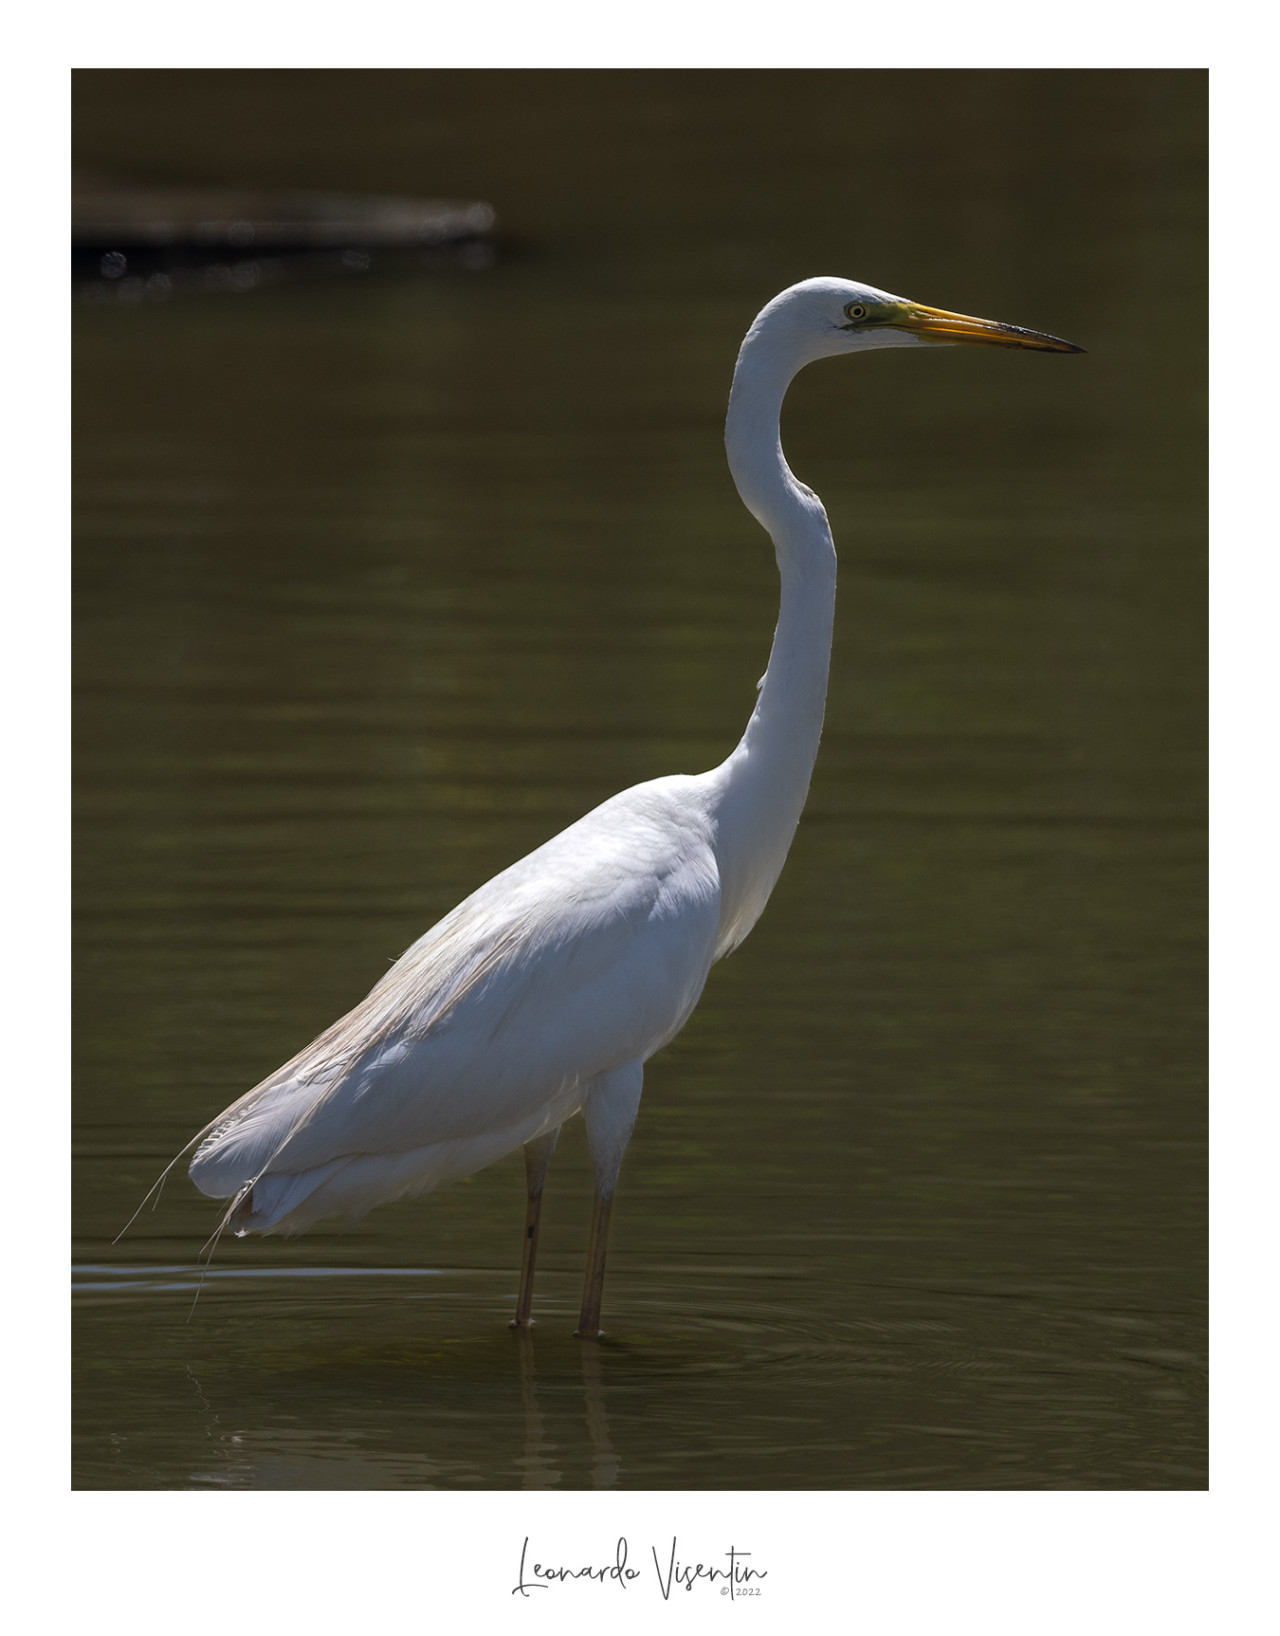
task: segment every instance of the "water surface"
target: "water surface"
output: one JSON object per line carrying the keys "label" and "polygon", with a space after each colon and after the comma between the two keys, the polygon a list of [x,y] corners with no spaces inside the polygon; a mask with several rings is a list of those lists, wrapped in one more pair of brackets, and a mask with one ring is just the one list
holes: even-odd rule
{"label": "water surface", "polygon": [[[1203,77],[1195,74],[94,74],[77,76],[80,157],[142,177],[486,197],[509,235],[493,269],[365,278],[77,314],[76,1486],[87,1488],[1195,1488],[1205,1484],[1202,734]],[[824,271],[1064,335],[1090,349],[1082,359],[961,350],[826,361],[796,383],[783,425],[792,466],[825,497],[842,562],[827,730],[804,822],[769,910],[744,949],[716,970],[687,1031],[653,1063],[617,1200],[602,1345],[573,1341],[591,1186],[580,1121],[568,1128],[551,1172],[534,1334],[510,1333],[524,1195],[518,1155],[427,1200],[381,1208],[352,1230],[222,1243],[193,1310],[195,1259],[218,1213],[179,1173],[121,1243],[110,1242],[165,1162],[205,1121],[358,999],[395,956],[466,892],[627,783],[719,762],[747,719],[777,608],[770,546],[732,494],[719,439],[733,358],[745,324],[779,287]]]}

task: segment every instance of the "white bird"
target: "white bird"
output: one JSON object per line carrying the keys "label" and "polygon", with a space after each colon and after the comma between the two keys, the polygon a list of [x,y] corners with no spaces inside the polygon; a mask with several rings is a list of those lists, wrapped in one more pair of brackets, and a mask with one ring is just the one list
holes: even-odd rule
{"label": "white bird", "polygon": [[781,581],[780,613],[765,676],[743,737],[728,758],[708,773],[660,777],[617,794],[481,887],[410,947],[356,1007],[201,1131],[189,1174],[204,1194],[231,1200],[223,1222],[237,1233],[298,1233],[331,1214],[359,1217],[371,1207],[474,1172],[522,1146],[526,1157],[527,1215],[515,1326],[529,1326],[542,1190],[563,1121],[583,1113],[595,1172],[595,1196],[578,1336],[598,1337],[608,1224],[616,1182],[640,1102],[644,1062],[679,1033],[699,999],[711,965],[742,942],[759,917],[782,868],[806,798],[823,722],[836,586],[836,556],[824,507],[786,465],[778,431],[783,396],[799,368],[818,358],[888,347],[973,343],[1063,353],[1083,350],[1048,335],[922,306],[863,284],[825,276],[793,285],[769,302],[751,325],[738,355],[725,426],[728,462],[742,502],[772,537]]}

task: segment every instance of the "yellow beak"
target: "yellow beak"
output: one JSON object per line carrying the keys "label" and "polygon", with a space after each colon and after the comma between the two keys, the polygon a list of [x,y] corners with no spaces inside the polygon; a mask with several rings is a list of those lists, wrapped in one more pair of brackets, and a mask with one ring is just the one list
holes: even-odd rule
{"label": "yellow beak", "polygon": [[1049,335],[1002,323],[954,313],[914,303],[906,303],[902,313],[890,321],[890,326],[918,336],[923,340],[941,343],[990,345],[1062,353],[1082,353],[1085,349]]}

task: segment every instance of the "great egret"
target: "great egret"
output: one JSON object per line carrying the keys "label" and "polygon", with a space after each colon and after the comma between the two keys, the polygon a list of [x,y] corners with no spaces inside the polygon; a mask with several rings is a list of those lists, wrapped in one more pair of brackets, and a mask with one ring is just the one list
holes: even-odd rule
{"label": "great egret", "polygon": [[836,557],[824,507],[786,465],[778,431],[783,396],[799,368],[821,357],[891,347],[968,343],[1065,353],[1083,350],[1048,335],[926,307],[860,283],[827,277],[797,283],[768,302],[749,329],[737,359],[726,423],[726,454],[741,500],[773,539],[781,581],[780,615],[756,706],[739,744],[722,764],[705,774],[659,777],[616,795],[477,890],[411,947],[354,1009],[200,1132],[189,1174],[203,1193],[231,1200],[223,1222],[237,1233],[300,1232],[329,1214],[359,1216],[375,1205],[471,1173],[522,1146],[526,1158],[527,1212],[515,1326],[529,1326],[543,1182],[563,1122],[582,1111],[595,1171],[595,1193],[578,1336],[598,1337],[608,1225],[614,1189],[640,1101],[644,1062],[678,1033],[697,1003],[711,965],[741,942],[759,918],[781,869],[807,794],[823,721],[836,583]]}

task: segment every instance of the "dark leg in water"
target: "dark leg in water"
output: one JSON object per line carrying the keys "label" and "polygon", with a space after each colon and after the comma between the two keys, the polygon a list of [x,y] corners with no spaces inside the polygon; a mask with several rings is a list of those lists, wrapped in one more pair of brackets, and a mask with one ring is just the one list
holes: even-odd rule
{"label": "dark leg in water", "polygon": [[600,1322],[609,1223],[616,1183],[638,1109],[643,1081],[643,1064],[636,1060],[595,1079],[582,1107],[595,1174],[594,1200],[581,1312],[576,1336],[596,1341],[601,1335]]}
{"label": "dark leg in water", "polygon": [[608,1231],[612,1202],[612,1187],[606,1196],[597,1187],[595,1191],[580,1320],[575,1334],[582,1339],[596,1339],[601,1335],[600,1324]]}
{"label": "dark leg in water", "polygon": [[516,1312],[511,1327],[528,1329],[534,1323],[531,1314],[533,1284],[543,1191],[549,1163],[559,1135],[559,1128],[524,1145],[527,1189],[527,1206],[520,1281]]}

